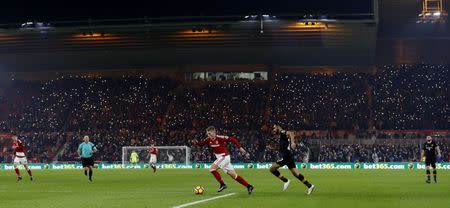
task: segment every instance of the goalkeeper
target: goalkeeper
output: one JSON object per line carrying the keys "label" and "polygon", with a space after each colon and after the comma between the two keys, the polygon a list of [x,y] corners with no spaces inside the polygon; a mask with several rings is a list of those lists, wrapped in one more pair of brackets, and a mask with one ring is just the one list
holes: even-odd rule
{"label": "goalkeeper", "polygon": [[136,151],[132,151],[131,155],[130,156],[130,163],[134,166],[135,164],[136,166],[139,161],[139,156]]}

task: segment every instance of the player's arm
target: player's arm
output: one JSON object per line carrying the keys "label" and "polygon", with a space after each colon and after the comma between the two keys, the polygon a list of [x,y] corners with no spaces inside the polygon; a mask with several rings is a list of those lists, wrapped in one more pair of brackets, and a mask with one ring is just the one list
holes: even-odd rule
{"label": "player's arm", "polygon": [[96,147],[94,146],[93,145],[92,152],[92,153],[96,153],[98,151]]}
{"label": "player's arm", "polygon": [[78,155],[78,157],[82,158],[81,157],[81,144],[80,144],[77,151]]}
{"label": "player's arm", "polygon": [[246,150],[242,147],[240,143],[236,137],[226,137],[223,139],[227,142],[229,142],[233,143],[233,144],[241,153],[241,154],[245,155],[246,154]]}
{"label": "player's arm", "polygon": [[200,146],[204,146],[204,145],[208,144],[209,139],[204,139],[200,141],[199,141],[195,139],[191,141],[194,145]]}

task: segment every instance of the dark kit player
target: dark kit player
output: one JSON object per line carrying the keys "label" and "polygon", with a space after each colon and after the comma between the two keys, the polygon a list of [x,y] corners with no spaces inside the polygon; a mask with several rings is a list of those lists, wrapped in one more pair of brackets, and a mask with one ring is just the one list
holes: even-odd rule
{"label": "dark kit player", "polygon": [[434,182],[437,183],[436,159],[436,155],[439,159],[441,156],[441,152],[438,145],[434,142],[431,136],[426,136],[426,141],[423,146],[422,151],[422,158],[424,159],[426,166],[426,170],[427,178],[426,183],[431,183],[430,174],[430,165],[433,169]]}
{"label": "dark kit player", "polygon": [[276,163],[273,163],[270,169],[270,172],[284,182],[283,187],[283,192],[287,189],[290,183],[290,181],[281,174],[278,169],[286,165],[294,176],[304,184],[308,187],[307,194],[309,195],[314,191],[315,186],[308,182],[305,177],[301,174],[297,168],[294,160],[294,156],[292,152],[296,145],[294,141],[294,133],[282,129],[280,125],[273,125],[273,133],[279,140],[279,152],[282,159],[277,161]]}

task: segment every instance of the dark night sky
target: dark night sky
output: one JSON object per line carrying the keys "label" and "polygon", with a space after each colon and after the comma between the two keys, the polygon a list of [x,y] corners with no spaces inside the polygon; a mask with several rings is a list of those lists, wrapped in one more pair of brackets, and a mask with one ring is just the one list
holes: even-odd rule
{"label": "dark night sky", "polygon": [[116,1],[112,0],[108,1],[100,0],[78,0],[40,1],[38,0],[29,2],[20,0],[2,2],[0,6],[0,23],[13,23],[34,20],[44,21],[73,20],[89,18],[97,19],[102,18],[110,19],[115,18],[161,17],[162,16],[209,16],[260,13],[278,14],[283,13],[321,12],[326,13],[357,13],[372,12],[371,0],[312,0],[308,1],[302,0],[240,0],[225,0],[219,1],[213,0],[207,1],[203,0],[199,1],[195,0],[188,1],[168,0],[156,0],[138,1],[126,0]]}

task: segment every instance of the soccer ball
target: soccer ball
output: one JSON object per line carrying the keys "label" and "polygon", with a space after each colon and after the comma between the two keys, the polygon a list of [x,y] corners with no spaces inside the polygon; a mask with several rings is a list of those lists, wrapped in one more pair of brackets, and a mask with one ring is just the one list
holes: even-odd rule
{"label": "soccer ball", "polygon": [[203,187],[201,186],[196,186],[194,190],[194,193],[197,195],[202,195],[204,192],[205,191]]}

